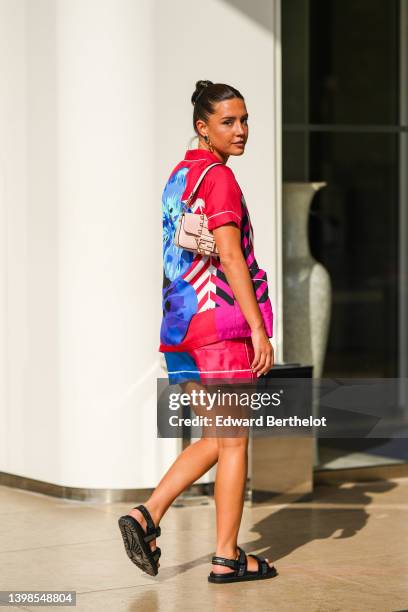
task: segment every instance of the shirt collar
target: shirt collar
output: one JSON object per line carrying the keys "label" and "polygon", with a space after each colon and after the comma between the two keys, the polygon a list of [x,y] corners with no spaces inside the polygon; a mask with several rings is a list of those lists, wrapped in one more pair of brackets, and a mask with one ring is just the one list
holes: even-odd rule
{"label": "shirt collar", "polygon": [[206,149],[190,149],[186,151],[184,158],[186,160],[207,160],[211,162],[220,162],[220,160],[210,151]]}

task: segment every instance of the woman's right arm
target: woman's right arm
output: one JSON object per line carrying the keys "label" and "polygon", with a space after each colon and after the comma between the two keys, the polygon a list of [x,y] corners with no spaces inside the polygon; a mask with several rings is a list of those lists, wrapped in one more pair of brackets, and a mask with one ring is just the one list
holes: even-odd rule
{"label": "woman's right arm", "polygon": [[220,261],[229,285],[239,305],[244,316],[250,327],[255,356],[251,366],[258,376],[268,372],[272,367],[274,363],[273,347],[266,333],[261,313],[256,298],[251,277],[241,247],[241,231],[235,223],[230,222],[212,230],[220,256]]}

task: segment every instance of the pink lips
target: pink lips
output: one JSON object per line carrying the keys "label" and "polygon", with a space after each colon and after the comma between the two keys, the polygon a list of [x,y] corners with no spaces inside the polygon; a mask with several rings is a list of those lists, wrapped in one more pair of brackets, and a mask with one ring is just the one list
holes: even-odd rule
{"label": "pink lips", "polygon": [[232,144],[244,146],[244,142],[242,141],[238,141],[240,142],[235,142]]}

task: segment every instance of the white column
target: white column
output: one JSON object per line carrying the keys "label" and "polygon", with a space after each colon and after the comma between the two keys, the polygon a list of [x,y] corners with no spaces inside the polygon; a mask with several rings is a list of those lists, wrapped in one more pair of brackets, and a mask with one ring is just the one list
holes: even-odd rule
{"label": "white column", "polygon": [[154,3],[148,0],[57,0],[58,187],[59,279],[58,293],[59,331],[61,478],[65,484],[75,486],[135,488],[154,486],[177,446],[177,441],[156,440],[156,377],[160,374],[158,346],[161,305],[161,212],[155,189],[155,115],[153,82],[154,72]]}
{"label": "white column", "polygon": [[2,69],[0,132],[0,338],[1,342],[0,361],[0,471],[64,486],[98,488],[153,488],[178,451],[179,441],[156,439],[156,377],[161,374],[158,349],[161,308],[161,213],[155,174],[154,5],[150,0],[39,0],[35,1],[0,0],[1,65]]}
{"label": "white column", "polygon": [[27,103],[25,5],[24,0],[0,0],[0,471],[14,470],[20,474],[24,464],[25,423],[24,402],[26,389],[25,385],[29,355],[28,333],[27,256]]}

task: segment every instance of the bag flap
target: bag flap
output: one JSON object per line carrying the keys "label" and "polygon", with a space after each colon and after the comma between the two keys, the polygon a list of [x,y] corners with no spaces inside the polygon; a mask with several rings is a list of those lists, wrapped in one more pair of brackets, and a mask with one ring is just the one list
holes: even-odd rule
{"label": "bag flap", "polygon": [[183,229],[187,232],[193,234],[198,234],[198,231],[202,224],[202,220],[199,214],[191,213],[185,213],[183,221]]}

